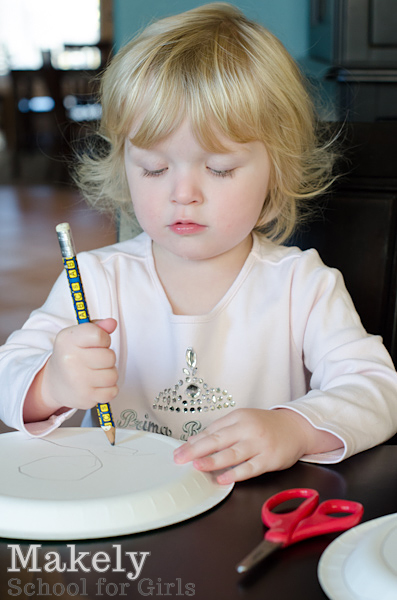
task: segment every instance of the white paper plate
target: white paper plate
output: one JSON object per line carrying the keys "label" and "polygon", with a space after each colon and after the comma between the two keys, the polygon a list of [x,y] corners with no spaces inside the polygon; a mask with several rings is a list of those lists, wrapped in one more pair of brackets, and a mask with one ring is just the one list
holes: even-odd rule
{"label": "white paper plate", "polygon": [[44,438],[29,438],[21,432],[0,434],[0,536],[19,539],[56,540],[87,539],[129,534],[150,530],[180,522],[205,512],[220,502],[231,492],[233,485],[220,486],[212,475],[197,471],[190,465],[176,465],[173,460],[173,450],[183,442],[164,436],[140,431],[116,430],[116,446],[111,446],[103,431],[98,428],[60,428]]}
{"label": "white paper plate", "polygon": [[321,587],[331,600],[397,600],[397,514],[392,514],[362,524],[346,532],[329,545],[321,557],[318,567],[318,575]]}

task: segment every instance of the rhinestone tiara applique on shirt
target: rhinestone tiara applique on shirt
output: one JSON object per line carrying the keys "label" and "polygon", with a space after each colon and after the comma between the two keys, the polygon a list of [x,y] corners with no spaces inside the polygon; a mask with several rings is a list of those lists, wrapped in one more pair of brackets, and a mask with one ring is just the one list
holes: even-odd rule
{"label": "rhinestone tiara applique on shirt", "polygon": [[178,413],[202,413],[216,410],[232,408],[236,405],[232,395],[227,390],[216,387],[211,387],[198,375],[197,360],[196,354],[192,347],[188,347],[185,355],[187,367],[182,368],[183,376],[173,388],[166,388],[157,395],[153,402],[153,409],[173,412]]}

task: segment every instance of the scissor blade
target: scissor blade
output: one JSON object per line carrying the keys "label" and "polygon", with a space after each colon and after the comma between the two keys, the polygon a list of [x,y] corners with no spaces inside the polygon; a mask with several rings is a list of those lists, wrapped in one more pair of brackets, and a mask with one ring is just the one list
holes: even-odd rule
{"label": "scissor blade", "polygon": [[251,569],[260,562],[268,556],[283,545],[280,543],[276,543],[265,540],[263,540],[260,544],[239,563],[236,567],[237,573],[243,573]]}

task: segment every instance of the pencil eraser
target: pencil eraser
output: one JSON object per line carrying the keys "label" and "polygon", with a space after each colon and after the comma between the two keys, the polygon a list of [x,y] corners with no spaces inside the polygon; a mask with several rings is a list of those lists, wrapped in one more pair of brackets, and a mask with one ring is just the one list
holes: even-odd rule
{"label": "pencil eraser", "polygon": [[68,232],[70,231],[70,227],[69,223],[65,222],[66,223],[61,223],[56,226],[56,231],[59,232]]}

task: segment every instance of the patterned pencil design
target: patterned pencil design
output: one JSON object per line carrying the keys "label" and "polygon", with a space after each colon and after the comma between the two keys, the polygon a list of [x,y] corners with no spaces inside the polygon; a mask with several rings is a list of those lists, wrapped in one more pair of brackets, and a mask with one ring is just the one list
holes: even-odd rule
{"label": "patterned pencil design", "polygon": [[[89,314],[76,256],[71,230],[68,223],[62,223],[56,226],[56,230],[61,250],[63,261],[67,276],[78,323],[90,322]],[[97,411],[100,425],[112,445],[115,445],[115,428],[111,409],[109,403],[97,404]]]}

